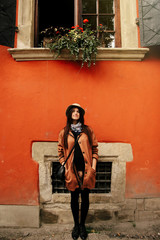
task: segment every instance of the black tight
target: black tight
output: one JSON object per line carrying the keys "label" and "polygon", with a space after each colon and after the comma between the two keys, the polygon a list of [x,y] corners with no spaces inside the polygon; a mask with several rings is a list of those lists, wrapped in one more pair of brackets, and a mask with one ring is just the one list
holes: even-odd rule
{"label": "black tight", "polygon": [[89,194],[90,190],[86,188],[86,189],[83,190],[77,189],[75,191],[71,191],[71,208],[72,212],[75,225],[78,225],[79,223],[79,195],[81,192],[81,215],[80,224],[83,225],[85,224],[85,222],[87,215],[89,207]]}

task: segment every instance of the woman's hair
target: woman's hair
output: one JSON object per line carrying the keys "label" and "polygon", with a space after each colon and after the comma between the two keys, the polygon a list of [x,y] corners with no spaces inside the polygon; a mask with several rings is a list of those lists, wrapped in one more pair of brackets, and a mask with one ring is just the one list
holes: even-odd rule
{"label": "woman's hair", "polygon": [[[71,108],[68,113],[67,116],[67,123],[64,129],[64,148],[67,149],[68,147],[68,142],[67,140],[69,132],[71,129],[72,119],[72,115],[74,108]],[[84,124],[84,113],[83,115],[81,111],[79,108],[80,116],[79,121],[82,125],[82,130],[88,137],[90,145],[92,146],[92,143],[91,132],[88,126]]]}

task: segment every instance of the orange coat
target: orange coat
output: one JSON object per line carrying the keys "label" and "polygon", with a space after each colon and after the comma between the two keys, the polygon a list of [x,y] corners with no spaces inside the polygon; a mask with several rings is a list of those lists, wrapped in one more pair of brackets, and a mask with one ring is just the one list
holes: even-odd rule
{"label": "orange coat", "polygon": [[[94,158],[98,160],[98,145],[97,140],[91,128],[90,127],[91,132],[92,144],[92,148],[90,145],[88,137],[83,131],[79,136],[78,142],[82,152],[84,158],[85,166],[84,176],[82,189],[85,188],[91,189],[95,187],[95,181],[96,172],[92,167],[92,159]],[[79,188],[78,182],[76,176],[74,172],[73,166],[74,150],[73,150],[65,166],[65,176],[66,186],[68,190],[73,191],[77,188]],[[60,132],[59,136],[58,145],[58,150],[59,160],[62,165],[64,162],[71,150],[74,145],[75,141],[74,136],[71,131],[69,132],[68,139],[68,149],[65,149],[64,146],[63,140],[64,134],[64,130],[63,128]]]}

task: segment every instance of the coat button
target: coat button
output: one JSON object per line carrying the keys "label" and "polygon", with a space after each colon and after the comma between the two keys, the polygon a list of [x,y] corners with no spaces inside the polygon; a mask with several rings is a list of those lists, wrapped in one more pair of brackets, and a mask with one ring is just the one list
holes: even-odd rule
{"label": "coat button", "polygon": [[78,143],[81,144],[81,142]]}
{"label": "coat button", "polygon": [[84,162],[87,164],[87,161]]}
{"label": "coat button", "polygon": [[82,153],[85,154],[85,152]]}
{"label": "coat button", "polygon": [[87,174],[87,172],[84,173]]}

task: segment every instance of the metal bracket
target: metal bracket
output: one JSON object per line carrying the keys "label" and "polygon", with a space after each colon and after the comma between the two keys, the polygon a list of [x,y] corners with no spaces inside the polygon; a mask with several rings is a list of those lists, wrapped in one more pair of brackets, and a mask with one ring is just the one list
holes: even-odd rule
{"label": "metal bracket", "polygon": [[136,18],[135,21],[136,25],[139,26],[139,18]]}

